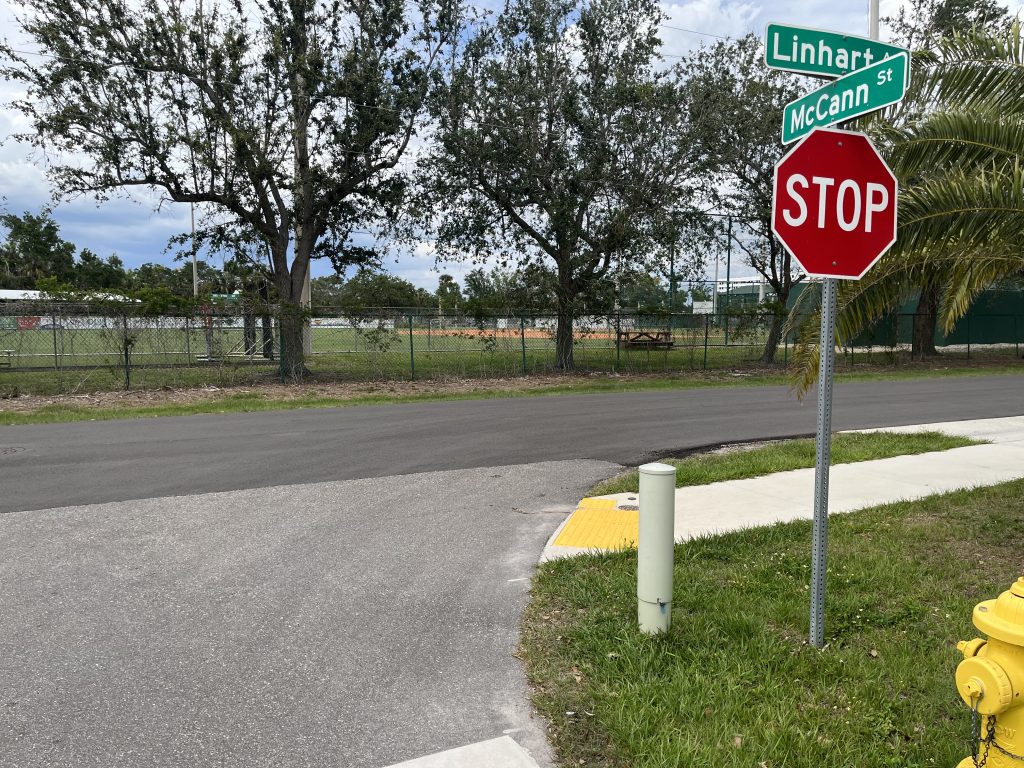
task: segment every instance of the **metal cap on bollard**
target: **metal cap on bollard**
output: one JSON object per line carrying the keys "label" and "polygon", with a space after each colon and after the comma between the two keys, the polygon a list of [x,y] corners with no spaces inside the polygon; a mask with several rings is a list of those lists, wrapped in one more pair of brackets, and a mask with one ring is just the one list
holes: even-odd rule
{"label": "metal cap on bollard", "polygon": [[660,463],[652,463],[639,466],[639,527],[637,561],[638,622],[641,633],[656,634],[667,631],[670,626],[673,583],[675,502],[675,467]]}

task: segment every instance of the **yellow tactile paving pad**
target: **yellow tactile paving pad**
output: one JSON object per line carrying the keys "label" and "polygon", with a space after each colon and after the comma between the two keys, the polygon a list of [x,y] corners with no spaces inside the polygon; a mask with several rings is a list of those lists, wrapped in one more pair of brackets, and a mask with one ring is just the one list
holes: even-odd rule
{"label": "yellow tactile paving pad", "polygon": [[638,511],[617,509],[617,502],[613,499],[584,498],[580,503],[554,542],[554,546],[560,546],[589,549],[618,549],[635,546],[638,538]]}

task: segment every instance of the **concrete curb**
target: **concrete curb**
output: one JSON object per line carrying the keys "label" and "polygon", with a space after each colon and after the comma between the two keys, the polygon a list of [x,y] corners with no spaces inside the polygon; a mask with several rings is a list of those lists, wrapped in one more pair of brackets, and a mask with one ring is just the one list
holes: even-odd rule
{"label": "concrete curb", "polygon": [[502,737],[395,764],[387,768],[539,768],[529,753],[508,736]]}

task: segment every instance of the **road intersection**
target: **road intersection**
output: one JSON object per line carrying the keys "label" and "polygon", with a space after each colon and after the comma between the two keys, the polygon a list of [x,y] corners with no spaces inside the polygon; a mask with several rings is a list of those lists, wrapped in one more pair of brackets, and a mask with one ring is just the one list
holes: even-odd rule
{"label": "road intersection", "polygon": [[[523,673],[513,655],[532,570],[547,540],[592,483],[644,458],[715,443],[799,434],[813,430],[813,406],[798,403],[782,388],[739,388],[515,399],[3,428],[0,468],[4,515],[0,515],[0,627],[0,754],[16,766],[322,766],[376,768],[481,741],[509,747],[508,735],[544,765],[549,760],[542,724],[531,716]],[[837,390],[835,426],[839,429],[1024,414],[1024,390],[1015,376],[843,384]]]}

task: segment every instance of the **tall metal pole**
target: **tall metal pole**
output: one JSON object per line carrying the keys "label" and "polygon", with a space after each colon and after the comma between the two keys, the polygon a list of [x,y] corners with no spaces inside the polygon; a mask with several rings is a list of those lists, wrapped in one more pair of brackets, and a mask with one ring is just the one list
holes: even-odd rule
{"label": "tall metal pole", "polygon": [[[730,214],[728,218],[727,247],[726,282],[726,311],[729,310],[731,303],[731,256],[732,234],[732,218]],[[725,322],[725,332],[724,343],[728,347],[729,322]]]}
{"label": "tall metal pole", "polygon": [[731,272],[732,220],[731,214],[728,218],[727,258],[726,271],[726,308],[728,311],[730,300]]}
{"label": "tall metal pole", "polygon": [[832,392],[833,386],[837,281],[833,278],[824,278],[822,286],[822,293],[816,446],[815,490],[813,532],[810,623],[810,644],[818,649],[824,646],[826,568],[828,533],[828,506],[831,435]]}
{"label": "tall metal pole", "polygon": [[879,40],[879,0],[869,0],[869,15],[868,19],[869,33],[869,37],[873,40]]}
{"label": "tall metal pole", "polygon": [[197,262],[197,257],[195,247],[195,227],[194,204],[190,203],[191,226],[192,244],[192,266],[193,288],[193,293],[194,297],[198,297],[199,291],[199,282]]}
{"label": "tall metal pole", "polygon": [[719,254],[715,253],[715,265],[712,292],[713,312],[711,313],[717,317],[719,307],[718,300],[718,290],[717,288],[719,276]]}
{"label": "tall metal pole", "polygon": [[669,310],[670,314],[674,312],[675,296],[675,245],[674,243],[670,250],[669,303]]}

